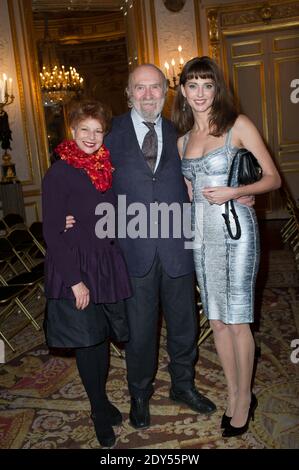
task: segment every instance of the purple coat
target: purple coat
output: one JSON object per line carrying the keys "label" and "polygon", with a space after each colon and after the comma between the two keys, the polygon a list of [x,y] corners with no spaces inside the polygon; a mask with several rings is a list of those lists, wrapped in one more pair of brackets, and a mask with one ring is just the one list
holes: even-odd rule
{"label": "purple coat", "polygon": [[[95,229],[99,216],[95,215],[96,206],[102,202],[109,203],[115,206],[115,196],[111,188],[103,193],[97,190],[84,170],[74,168],[64,161],[60,160],[53,164],[44,177],[42,185],[43,219],[43,225],[44,237],[47,244],[47,250],[45,266],[45,293],[47,298],[58,299],[64,298],[69,299],[74,298],[71,286],[83,281],[90,290],[90,300],[95,303],[109,303],[130,297],[131,291],[126,265],[117,240],[113,238],[100,239],[96,236]],[[64,232],[66,216],[71,214],[75,217],[76,223],[74,227]]]}

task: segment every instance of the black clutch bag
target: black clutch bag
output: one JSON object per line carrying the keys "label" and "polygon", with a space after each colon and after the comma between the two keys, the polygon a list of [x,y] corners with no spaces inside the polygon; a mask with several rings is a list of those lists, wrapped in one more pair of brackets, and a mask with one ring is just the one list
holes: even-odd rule
{"label": "black clutch bag", "polygon": [[[254,155],[246,149],[243,148],[238,150],[233,159],[230,167],[227,186],[231,186],[234,175],[236,175],[237,186],[251,184],[260,180],[262,176],[262,169]],[[230,200],[225,203],[225,213],[223,215],[230,239],[238,240],[241,236],[241,228],[234,205],[234,201]],[[233,234],[230,221],[229,211],[229,207],[235,223],[236,231],[235,235]]]}

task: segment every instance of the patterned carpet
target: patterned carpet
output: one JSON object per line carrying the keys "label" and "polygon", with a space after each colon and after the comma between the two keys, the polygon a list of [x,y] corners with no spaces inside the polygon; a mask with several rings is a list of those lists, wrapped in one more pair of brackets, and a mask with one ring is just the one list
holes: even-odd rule
{"label": "patterned carpet", "polygon": [[[299,336],[299,299],[298,276],[295,269],[291,252],[284,250],[271,251],[267,280],[262,269],[258,284],[261,304],[260,318],[255,336],[259,352],[254,387],[259,403],[254,421],[250,426],[250,431],[242,437],[224,440],[219,429],[220,419],[225,407],[224,379],[211,336],[201,345],[196,372],[196,383],[199,389],[217,404],[218,411],[210,417],[199,415],[169,400],[168,396],[170,383],[167,367],[167,355],[165,347],[165,332],[162,328],[158,370],[154,395],[151,400],[152,425],[148,430],[138,431],[132,428],[128,422],[129,400],[126,383],[124,358],[118,358],[112,349],[108,391],[109,397],[123,413],[124,423],[116,430],[118,435],[116,449],[188,449],[231,448],[257,449],[266,448],[299,449],[299,363],[295,364],[291,361],[291,341]],[[87,398],[78,377],[73,357],[50,355],[43,341],[42,332],[36,332],[19,319],[11,317],[10,329],[15,328],[12,342],[19,351],[15,354],[7,351],[7,363],[0,367],[0,449],[33,449],[99,448],[89,416],[89,407]],[[41,325],[42,320],[43,300],[39,299],[33,309]]]}

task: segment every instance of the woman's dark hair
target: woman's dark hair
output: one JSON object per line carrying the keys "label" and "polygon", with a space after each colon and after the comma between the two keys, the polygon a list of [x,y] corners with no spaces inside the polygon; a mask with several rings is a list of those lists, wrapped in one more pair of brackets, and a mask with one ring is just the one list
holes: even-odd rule
{"label": "woman's dark hair", "polygon": [[[210,134],[218,137],[222,135],[233,125],[238,115],[237,109],[233,95],[227,86],[222,72],[214,60],[207,56],[203,56],[194,58],[187,62],[183,68],[180,77],[180,85],[185,86],[187,81],[195,78],[208,79],[213,80],[215,87],[215,95],[211,109],[209,122]],[[194,120],[192,110],[182,93],[179,85],[174,103],[172,114],[172,119],[180,135],[182,135],[189,131],[194,126]]]}
{"label": "woman's dark hair", "polygon": [[[69,103],[67,113],[68,125],[73,128],[83,120],[88,118],[92,118],[97,120],[101,123],[103,131],[106,135],[109,131],[111,126],[112,117],[112,113],[109,107],[99,101],[88,99],[82,100],[74,100]],[[59,155],[54,152],[51,154],[50,158],[51,164],[60,159]]]}

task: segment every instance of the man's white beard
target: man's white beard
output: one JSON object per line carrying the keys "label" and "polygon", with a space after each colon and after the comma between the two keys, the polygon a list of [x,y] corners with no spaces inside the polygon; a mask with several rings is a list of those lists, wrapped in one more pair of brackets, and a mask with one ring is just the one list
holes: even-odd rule
{"label": "man's white beard", "polygon": [[[154,122],[153,121],[159,116],[162,111],[164,105],[165,99],[166,98],[162,98],[157,104],[156,102],[156,107],[151,111],[146,111],[148,110],[142,108],[142,103],[139,102],[140,109],[136,108],[135,104],[135,100],[133,98],[131,101],[135,110],[141,115],[141,117],[148,121]],[[150,102],[150,100],[147,101]]]}

